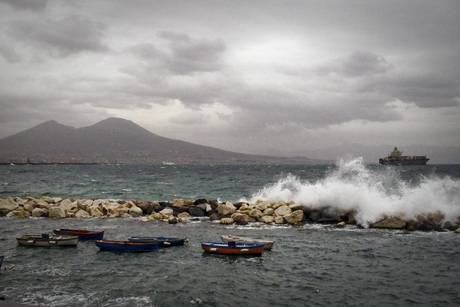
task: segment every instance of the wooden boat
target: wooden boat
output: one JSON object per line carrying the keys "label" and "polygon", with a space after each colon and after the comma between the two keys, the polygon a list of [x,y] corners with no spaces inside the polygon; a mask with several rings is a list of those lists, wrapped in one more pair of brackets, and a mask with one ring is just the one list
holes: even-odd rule
{"label": "wooden boat", "polygon": [[118,240],[98,240],[95,242],[101,251],[124,252],[151,252],[160,248],[160,243],[156,241],[144,242],[116,241]]}
{"label": "wooden boat", "polygon": [[261,255],[264,251],[264,244],[254,243],[237,243],[233,242],[225,243],[213,243],[207,242],[201,244],[203,249],[207,253],[221,254],[228,255]]}
{"label": "wooden boat", "polygon": [[53,232],[57,235],[63,235],[78,236],[80,241],[89,240],[102,240],[104,235],[104,231],[92,231],[80,229],[55,229]]}
{"label": "wooden boat", "polygon": [[258,239],[248,237],[244,237],[232,235],[222,235],[221,237],[222,241],[228,243],[228,242],[245,243],[255,243],[264,244],[264,249],[267,250],[271,250],[273,246],[274,242],[274,241]]}
{"label": "wooden boat", "polygon": [[185,238],[168,237],[164,237],[160,236],[158,237],[131,237],[127,239],[131,242],[148,242],[155,241],[160,242],[162,248],[163,247],[181,246],[183,246],[186,240]]}
{"label": "wooden boat", "polygon": [[47,234],[43,234],[41,235],[25,235],[21,237],[17,238],[18,245],[26,246],[43,247],[47,247],[58,246],[67,247],[71,246],[73,247],[77,246],[79,240],[77,236],[64,236],[59,235],[55,236]]}

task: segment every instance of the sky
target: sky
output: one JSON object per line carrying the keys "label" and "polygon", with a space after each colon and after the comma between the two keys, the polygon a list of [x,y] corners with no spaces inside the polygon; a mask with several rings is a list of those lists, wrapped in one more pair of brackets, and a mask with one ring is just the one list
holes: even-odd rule
{"label": "sky", "polygon": [[156,134],[239,152],[285,156],[304,156],[333,159],[350,154],[361,154],[368,160],[387,153],[396,145],[403,149],[420,149],[428,152],[406,152],[410,154],[432,154],[437,162],[460,162],[460,85],[460,0],[378,1],[320,1],[224,0],[164,1],[140,0],[120,1],[86,0],[0,0],[0,139],[48,120],[55,120],[74,127],[88,126],[108,117],[120,117],[132,120]]}

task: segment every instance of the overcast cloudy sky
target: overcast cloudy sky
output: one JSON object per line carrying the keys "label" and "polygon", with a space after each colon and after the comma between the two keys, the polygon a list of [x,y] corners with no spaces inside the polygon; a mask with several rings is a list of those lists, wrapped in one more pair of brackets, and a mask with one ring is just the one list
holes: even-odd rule
{"label": "overcast cloudy sky", "polygon": [[[130,119],[157,134],[240,152],[280,155],[309,155],[331,158],[347,154],[354,145],[370,157],[373,147],[398,145],[406,147],[421,145],[441,149],[460,146],[460,1],[352,1],[273,1],[269,0],[251,1],[156,1],[146,0],[114,1],[0,0],[0,138],[50,119],[55,119],[64,124],[81,127],[112,116]],[[455,152],[447,159],[460,160]]]}

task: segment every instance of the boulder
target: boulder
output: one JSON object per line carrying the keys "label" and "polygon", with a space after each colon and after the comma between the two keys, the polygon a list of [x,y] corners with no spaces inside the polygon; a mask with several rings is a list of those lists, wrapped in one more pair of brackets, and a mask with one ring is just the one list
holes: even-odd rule
{"label": "boulder", "polygon": [[171,207],[174,208],[179,208],[188,207],[193,205],[193,201],[192,200],[184,199],[174,199],[172,202]]}
{"label": "boulder", "polygon": [[14,210],[18,208],[18,204],[13,201],[9,199],[0,199],[0,216],[6,216],[9,212]]}
{"label": "boulder", "polygon": [[94,202],[93,204],[89,209],[89,213],[91,216],[92,217],[100,217],[104,216],[103,212],[99,209],[99,207],[94,205]]}
{"label": "boulder", "polygon": [[47,200],[43,199],[38,199],[31,201],[35,204],[34,207],[37,208],[41,208],[49,210],[50,207],[54,206],[54,202],[48,202]]}
{"label": "boulder", "polygon": [[344,228],[346,225],[347,224],[343,221],[338,223],[334,226],[337,228]]}
{"label": "boulder", "polygon": [[209,203],[212,208],[212,210],[217,210],[217,208],[219,204],[217,200],[215,199],[208,199],[208,205]]}
{"label": "boulder", "polygon": [[91,217],[89,213],[81,209],[77,211],[74,216],[76,218],[89,218]]}
{"label": "boulder", "polygon": [[184,212],[180,213],[176,216],[180,219],[187,219],[191,218],[191,215],[187,212]]}
{"label": "boulder", "polygon": [[262,202],[258,202],[255,207],[261,211],[263,211],[268,208],[270,207],[270,203],[263,201]]}
{"label": "boulder", "polygon": [[257,209],[253,209],[249,211],[249,216],[254,218],[257,219],[261,217],[263,215],[261,210]]}
{"label": "boulder", "polygon": [[209,219],[212,221],[221,219],[219,217],[219,214],[217,213],[212,213],[209,217]]}
{"label": "boulder", "polygon": [[455,229],[455,233],[456,233],[460,234],[460,226],[456,231]]}
{"label": "boulder", "polygon": [[147,218],[150,220],[162,220],[164,218],[162,214],[157,212],[156,212],[152,214]]}
{"label": "boulder", "polygon": [[274,221],[274,217],[269,215],[265,215],[263,216],[258,220],[261,222],[268,224],[272,224]]}
{"label": "boulder", "polygon": [[81,200],[78,200],[77,203],[79,209],[87,211],[89,207],[93,205],[93,200],[89,199],[85,199]]}
{"label": "boulder", "polygon": [[407,222],[398,217],[387,217],[375,223],[371,224],[372,229],[373,228],[388,229],[403,229],[407,226]]}
{"label": "boulder", "polygon": [[201,198],[194,200],[192,204],[195,206],[197,206],[201,204],[207,204],[208,202],[208,200],[204,198]]}
{"label": "boulder", "polygon": [[28,218],[30,216],[30,212],[27,211],[22,208],[18,208],[14,210],[9,212],[6,216],[7,217],[24,218]]}
{"label": "boulder", "polygon": [[443,224],[443,228],[451,231],[455,231],[459,226],[458,225],[453,223],[449,221],[447,221]]}
{"label": "boulder", "polygon": [[200,208],[203,210],[207,213],[212,211],[212,208],[210,204],[206,203],[203,203],[199,204],[195,207]]}
{"label": "boulder", "polygon": [[444,218],[443,214],[439,212],[435,212],[433,213],[425,214],[421,214],[416,216],[416,226],[417,230],[428,231],[438,230],[442,230],[442,222]]}
{"label": "boulder", "polygon": [[67,208],[65,207],[70,206],[73,202],[72,200],[68,199],[63,199],[59,204],[60,207]]}
{"label": "boulder", "polygon": [[238,209],[238,211],[246,211],[250,210],[250,208],[249,204],[245,203],[241,205]]}
{"label": "boulder", "polygon": [[234,220],[231,218],[226,217],[221,219],[220,220],[220,224],[229,225],[234,223]]}
{"label": "boulder", "polygon": [[291,224],[292,225],[296,225],[302,222],[304,218],[304,214],[303,210],[297,210],[287,215],[283,216],[287,223]]}
{"label": "boulder", "polygon": [[[275,215],[279,216],[283,216],[283,217],[288,215],[291,214],[292,210],[287,205],[283,205],[274,210]],[[302,214],[303,216],[303,212],[302,210]]]}
{"label": "boulder", "polygon": [[173,209],[169,208],[165,208],[159,212],[161,214],[166,217],[167,216],[173,216],[174,212]]}
{"label": "boulder", "polygon": [[263,214],[264,216],[269,215],[273,215],[274,213],[274,209],[272,208],[266,208],[263,212]]}
{"label": "boulder", "polygon": [[197,206],[198,207],[193,207],[188,208],[188,213],[192,216],[194,216],[201,217],[206,215],[206,212],[201,208]]}
{"label": "boulder", "polygon": [[169,216],[168,221],[169,224],[176,224],[178,223],[178,219],[177,218],[173,216]]}
{"label": "boulder", "polygon": [[28,202],[24,204],[23,205],[24,210],[25,210],[31,213],[36,206],[36,204],[32,202]]}
{"label": "boulder", "polygon": [[300,204],[296,203],[291,203],[293,204],[289,204],[289,209],[290,207],[291,211],[302,210],[304,209],[304,206]]}
{"label": "boulder", "polygon": [[134,204],[138,207],[142,209],[144,215],[149,215],[158,210],[158,211],[162,209],[160,204],[158,202],[146,201],[138,201]]}
{"label": "boulder", "polygon": [[220,216],[227,216],[232,214],[235,213],[236,209],[234,205],[230,202],[225,202],[227,203],[219,204],[217,207],[217,211]]}
{"label": "boulder", "polygon": [[58,219],[60,218],[64,218],[66,217],[66,213],[65,209],[59,206],[49,207],[49,212],[48,214],[49,218],[54,218]]}
{"label": "boulder", "polygon": [[64,199],[59,205],[59,207],[63,208],[66,212],[67,214],[72,213],[74,213],[78,211],[79,210],[78,206],[78,202],[77,201],[73,202],[67,199]]}
{"label": "boulder", "polygon": [[243,205],[249,205],[245,202],[236,202],[238,203],[234,203],[235,209],[236,207],[238,211]]}
{"label": "boulder", "polygon": [[32,216],[35,217],[47,217],[48,215],[48,210],[43,208],[34,208],[32,211]]}
{"label": "boulder", "polygon": [[284,224],[286,223],[284,217],[280,216],[275,216],[274,219],[274,223],[277,224]]}
{"label": "boulder", "polygon": [[277,203],[273,203],[271,204],[271,208],[273,208],[275,210],[280,207],[282,206],[286,206],[287,204],[283,202],[275,202]]}
{"label": "boulder", "polygon": [[128,211],[128,213],[133,217],[138,217],[143,215],[143,210],[135,205],[133,204],[131,205]]}
{"label": "boulder", "polygon": [[249,223],[250,219],[248,215],[242,213],[236,212],[231,215],[231,217],[234,221],[236,224],[241,225],[245,225]]}

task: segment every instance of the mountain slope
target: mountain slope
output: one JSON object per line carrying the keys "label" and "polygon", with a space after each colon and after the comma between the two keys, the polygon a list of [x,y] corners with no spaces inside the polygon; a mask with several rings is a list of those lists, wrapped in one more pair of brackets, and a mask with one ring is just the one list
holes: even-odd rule
{"label": "mountain slope", "polygon": [[231,152],[178,140],[169,139],[152,133],[131,121],[118,118],[109,118],[91,126],[80,128],[75,128],[63,125],[55,121],[49,121],[9,137],[0,140],[0,162],[4,163],[29,161],[39,163],[45,162],[50,163],[124,163],[157,164],[163,161],[169,161],[177,163],[267,163],[312,163],[319,162],[303,158],[281,158],[237,153]]}

